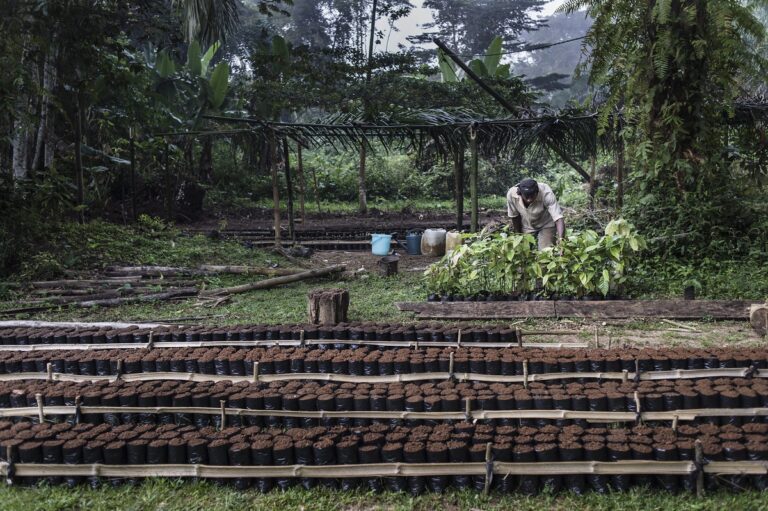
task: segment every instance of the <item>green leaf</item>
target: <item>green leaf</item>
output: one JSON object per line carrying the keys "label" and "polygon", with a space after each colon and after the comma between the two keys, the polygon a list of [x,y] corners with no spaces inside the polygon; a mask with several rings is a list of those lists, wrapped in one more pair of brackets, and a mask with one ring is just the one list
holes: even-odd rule
{"label": "green leaf", "polygon": [[469,64],[469,68],[474,72],[481,77],[488,77],[489,75],[488,71],[484,63],[479,59],[473,59]]}
{"label": "green leaf", "polygon": [[187,60],[186,65],[192,74],[196,76],[201,76],[202,69],[201,62],[201,57],[200,55],[201,51],[199,43],[196,41],[190,42],[187,52]]}
{"label": "green leaf", "polygon": [[633,237],[629,239],[630,246],[634,251],[638,251],[640,247],[639,246],[638,239]]}
{"label": "green leaf", "polygon": [[221,45],[219,41],[217,41],[212,44],[201,58],[202,75],[207,76],[210,63],[217,52]]}
{"label": "green leaf", "polygon": [[215,68],[210,79],[210,92],[211,90],[210,102],[213,109],[219,109],[223,103],[228,89],[228,84],[229,68],[227,62],[220,62]]}
{"label": "green leaf", "polygon": [[289,51],[288,46],[284,38],[277,35],[272,38],[272,51],[274,55],[287,60],[289,57]]}
{"label": "green leaf", "polygon": [[505,79],[509,79],[511,75],[511,69],[509,64],[502,64],[504,65],[499,65],[496,70],[495,75],[498,78]]}
{"label": "green leaf", "polygon": [[176,72],[175,65],[173,61],[165,50],[161,50],[157,56],[155,67],[156,71],[161,78],[168,78]]}
{"label": "green leaf", "polygon": [[448,60],[445,54],[442,50],[438,50],[438,62],[441,72],[443,82],[459,82],[457,75],[453,66]]}
{"label": "green leaf", "polygon": [[500,36],[496,36],[490,44],[486,52],[486,54],[483,60],[484,67],[486,68],[487,76],[492,76],[496,75],[497,68],[500,62],[502,49],[503,40]]}

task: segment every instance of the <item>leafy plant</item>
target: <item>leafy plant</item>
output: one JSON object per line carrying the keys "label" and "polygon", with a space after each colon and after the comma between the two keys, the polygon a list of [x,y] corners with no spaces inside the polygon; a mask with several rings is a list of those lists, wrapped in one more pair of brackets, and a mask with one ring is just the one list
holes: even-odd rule
{"label": "leafy plant", "polygon": [[505,230],[496,234],[489,234],[484,231],[477,235],[465,235],[465,244],[448,254],[425,271],[429,292],[465,295],[474,295],[480,293],[526,295],[537,291],[552,297],[577,297],[615,294],[620,292],[626,282],[628,267],[631,263],[633,255],[645,248],[645,242],[632,225],[622,218],[608,223],[603,236],[592,230],[570,235],[556,246],[536,251],[536,239],[531,234],[513,234]]}

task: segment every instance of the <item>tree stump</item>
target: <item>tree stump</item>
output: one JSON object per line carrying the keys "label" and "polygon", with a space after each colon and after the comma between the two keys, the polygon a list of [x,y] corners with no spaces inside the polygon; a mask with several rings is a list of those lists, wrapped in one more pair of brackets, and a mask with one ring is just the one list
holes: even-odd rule
{"label": "tree stump", "polygon": [[753,328],[759,335],[764,336],[768,335],[768,303],[766,304],[755,304],[750,306],[750,323]]}
{"label": "tree stump", "polygon": [[317,289],[309,291],[308,298],[309,322],[313,324],[336,324],[347,321],[347,316],[349,304],[349,291],[345,289],[327,289]]}

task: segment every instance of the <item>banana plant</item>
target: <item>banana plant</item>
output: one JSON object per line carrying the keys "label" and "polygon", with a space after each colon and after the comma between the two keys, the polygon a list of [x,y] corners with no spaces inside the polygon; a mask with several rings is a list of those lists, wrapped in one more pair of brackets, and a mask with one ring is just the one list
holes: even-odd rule
{"label": "banana plant", "polygon": [[[509,79],[511,75],[509,64],[500,65],[501,57],[503,53],[503,40],[499,35],[493,39],[482,58],[477,58],[470,61],[468,65],[473,72],[482,78],[486,78]],[[452,62],[442,50],[438,50],[438,65],[440,69],[443,82],[458,82],[463,81],[466,77],[465,73],[453,62]]]}

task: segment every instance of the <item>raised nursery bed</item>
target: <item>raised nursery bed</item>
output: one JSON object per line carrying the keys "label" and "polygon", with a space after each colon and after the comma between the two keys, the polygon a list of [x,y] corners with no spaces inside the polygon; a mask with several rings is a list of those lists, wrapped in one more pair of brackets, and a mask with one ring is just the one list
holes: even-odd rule
{"label": "raised nursery bed", "polygon": [[[345,489],[408,491],[415,496],[426,491],[443,492],[449,487],[534,494],[540,491],[602,492],[623,491],[637,485],[659,487],[669,491],[692,490],[698,486],[766,489],[766,462],[768,451],[765,441],[752,441],[747,437],[768,434],[767,424],[748,424],[743,427],[705,425],[680,428],[637,426],[631,428],[502,426],[464,422],[410,427],[375,424],[350,428],[343,426],[283,429],[252,427],[201,428],[171,424],[157,425],[59,424],[0,421],[0,473],[22,484],[36,484],[42,476],[49,484],[121,484],[143,476],[183,476],[227,478],[239,489],[254,487],[262,491],[299,485],[309,489],[319,485]],[[698,474],[729,474],[717,478]]]}
{"label": "raised nursery bed", "polygon": [[429,302],[405,302],[396,304],[399,310],[414,312],[419,319],[466,320],[534,318],[581,317],[600,319],[617,319],[646,317],[696,320],[706,318],[726,320],[738,320],[749,319],[749,310],[752,302],[741,300],[608,300],[590,301],[568,300],[546,300],[544,301],[521,301]]}

